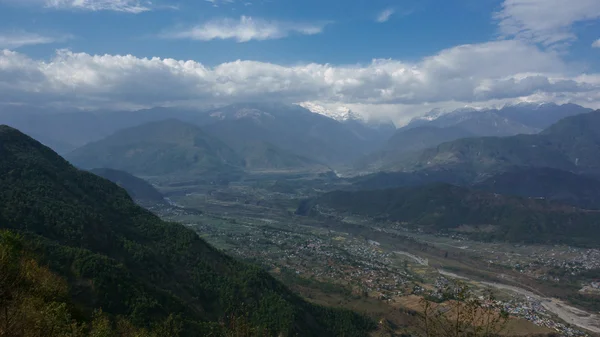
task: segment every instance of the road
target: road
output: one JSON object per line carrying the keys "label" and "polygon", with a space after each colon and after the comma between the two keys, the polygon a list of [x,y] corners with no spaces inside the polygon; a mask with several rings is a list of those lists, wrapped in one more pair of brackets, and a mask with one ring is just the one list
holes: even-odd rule
{"label": "road", "polygon": [[401,251],[394,251],[394,253],[401,255],[407,256],[415,261],[419,264],[423,266],[427,266],[429,265],[428,260],[427,258],[422,258],[420,257],[407,252]]}
{"label": "road", "polygon": [[553,313],[565,322],[596,333],[600,333],[600,315],[592,314],[571,306],[558,299],[542,297],[532,292],[518,287],[496,283],[484,282],[477,282],[483,285],[509,291],[533,298],[541,302],[542,306],[547,310]]}

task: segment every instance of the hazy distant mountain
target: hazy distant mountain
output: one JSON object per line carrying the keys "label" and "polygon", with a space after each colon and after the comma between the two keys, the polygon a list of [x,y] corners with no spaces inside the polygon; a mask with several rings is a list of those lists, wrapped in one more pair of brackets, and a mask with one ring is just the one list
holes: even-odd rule
{"label": "hazy distant mountain", "polygon": [[483,181],[473,185],[473,189],[483,190],[502,194],[529,197],[541,197],[546,199],[589,209],[600,209],[600,181],[592,178],[565,171],[548,168],[518,167],[495,175]]}
{"label": "hazy distant mountain", "polygon": [[413,119],[404,129],[420,126],[433,126],[442,128],[449,127],[456,127],[461,128],[475,136],[507,136],[519,134],[532,134],[537,133],[563,118],[592,111],[593,110],[572,104],[557,105],[553,103],[535,104],[525,103],[514,105],[508,105],[500,109],[484,109],[464,108],[445,113],[435,110],[424,116]]}
{"label": "hazy distant mountain", "polygon": [[355,166],[358,170],[393,170],[404,163],[417,160],[416,152],[430,148],[434,148],[443,143],[465,138],[481,136],[510,136],[520,134],[536,134],[551,124],[565,117],[578,115],[592,110],[573,104],[558,105],[550,103],[548,104],[521,104],[506,106],[501,109],[481,109],[465,108],[446,113],[438,110],[434,110],[425,116],[413,119],[409,124],[397,130],[384,147],[360,159]]}
{"label": "hazy distant mountain", "polygon": [[333,109],[329,109],[323,106],[310,102],[299,103],[298,105],[316,114],[319,114],[338,121],[345,125],[361,138],[375,145],[383,145],[396,130],[396,127],[391,120],[378,119],[370,119],[343,106]]}
{"label": "hazy distant mountain", "polygon": [[[353,160],[377,147],[380,140],[372,136],[366,136],[369,132],[361,133],[352,127],[328,117],[313,113],[299,106],[274,103],[248,103],[231,105],[206,112],[214,120],[203,128],[208,132],[222,140],[232,148],[241,151],[248,143],[257,141],[269,143],[297,155],[326,164],[337,164]],[[367,130],[368,126],[364,125],[362,130]]]}
{"label": "hazy distant mountain", "polygon": [[257,141],[247,143],[238,153],[244,159],[244,167],[248,170],[264,171],[275,170],[286,170],[301,171],[305,170],[326,171],[330,170],[327,166],[281,149],[269,143]]}
{"label": "hazy distant mountain", "polygon": [[440,115],[436,115],[432,118],[430,115],[412,120],[408,125],[400,129],[401,130],[425,126],[443,128],[451,127],[464,130],[465,132],[475,136],[506,136],[518,134],[530,134],[539,132],[541,129],[534,128],[508,118],[501,115],[498,110],[488,109],[483,110],[467,109],[459,109],[449,113]]}
{"label": "hazy distant mountain", "polygon": [[473,238],[503,240],[515,242],[562,243],[586,245],[597,245],[600,241],[600,213],[537,199],[513,197],[473,190],[446,184],[434,184],[417,187],[361,191],[335,191],[301,202],[296,214],[308,215],[344,217],[350,215],[357,215],[394,223],[402,223],[406,226],[415,226],[431,232],[446,231],[460,232]]}
{"label": "hazy distant mountain", "polygon": [[30,107],[0,107],[0,122],[20,129],[24,132],[35,137],[61,154],[66,154],[88,143],[98,141],[118,131],[151,122],[173,118],[200,126],[238,151],[249,142],[262,141],[297,155],[327,164],[345,162],[349,162],[380,147],[396,128],[390,123],[366,123],[356,120],[339,121],[325,116],[313,113],[299,106],[276,103],[248,103],[236,104],[208,110],[185,108],[156,108],[133,111],[63,111]]}
{"label": "hazy distant mountain", "polygon": [[393,123],[389,122],[367,122],[360,120],[350,119],[342,122],[345,127],[351,131],[363,141],[367,146],[368,152],[371,152],[384,146],[397,129]]}
{"label": "hazy distant mountain", "polygon": [[164,196],[153,186],[148,182],[140,178],[134,176],[124,171],[105,168],[90,169],[90,172],[109,180],[125,189],[132,198],[137,202],[144,204],[164,203],[165,201]]}
{"label": "hazy distant mountain", "polygon": [[73,163],[84,168],[106,167],[143,175],[188,174],[199,174],[205,172],[225,171],[242,167],[244,163],[233,150],[219,140],[204,131],[200,127],[174,119],[153,122],[122,130],[102,140],[88,144],[70,153],[65,157]]}
{"label": "hazy distant mountain", "polygon": [[145,123],[173,118],[184,120],[195,120],[199,119],[200,110],[173,108],[157,108],[134,111],[61,111],[48,108],[22,107],[1,107],[0,112],[0,123],[14,127],[31,136],[60,153],[65,154],[90,142],[97,141],[110,135],[119,130],[140,125]]}
{"label": "hazy distant mountain", "polygon": [[574,104],[567,104],[559,105],[552,103],[535,104],[529,103],[522,103],[520,104],[506,106],[499,110],[498,114],[504,117],[532,128],[540,129],[545,129],[555,123],[564,118],[590,112],[594,110]]}
{"label": "hazy distant mountain", "polygon": [[547,167],[580,173],[600,175],[600,118],[600,110],[566,118],[551,126],[539,134],[533,135],[520,135],[502,138],[496,137],[467,138],[441,144],[435,148],[425,150],[419,154],[391,166],[397,170],[445,169],[454,168],[478,174],[501,171],[511,166]]}
{"label": "hazy distant mountain", "polygon": [[459,127],[443,127],[445,128],[430,126],[416,126],[418,127],[398,129],[389,139],[382,149],[374,153],[368,155],[360,159],[355,166],[357,169],[376,169],[388,166],[394,162],[394,160],[404,158],[403,155],[407,153],[419,151],[436,146],[445,142],[468,137],[473,136],[473,134]]}

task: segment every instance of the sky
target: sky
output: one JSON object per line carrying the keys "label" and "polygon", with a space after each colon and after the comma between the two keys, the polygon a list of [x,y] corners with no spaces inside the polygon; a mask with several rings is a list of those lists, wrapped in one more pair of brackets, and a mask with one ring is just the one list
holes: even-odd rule
{"label": "sky", "polygon": [[402,121],[435,108],[450,109],[467,106],[495,106],[520,102],[571,102],[600,109],[600,1],[594,0],[181,0],[0,0],[0,105],[12,104],[91,109],[134,109],[155,106],[200,106],[250,101],[306,102],[329,109],[349,108],[361,114]]}

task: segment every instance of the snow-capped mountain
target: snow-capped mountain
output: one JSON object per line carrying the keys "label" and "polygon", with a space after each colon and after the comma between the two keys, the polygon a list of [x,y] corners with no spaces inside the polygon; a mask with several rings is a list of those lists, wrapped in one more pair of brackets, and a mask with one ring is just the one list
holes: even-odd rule
{"label": "snow-capped mountain", "polygon": [[433,109],[424,115],[414,118],[411,123],[419,121],[428,122],[436,120],[444,116],[456,116],[467,115],[471,113],[479,111],[488,110],[487,108],[475,107],[466,107],[452,110],[439,108]]}
{"label": "snow-capped mountain", "polygon": [[342,122],[350,120],[368,121],[366,117],[360,114],[355,112],[344,106],[338,106],[331,109],[313,102],[302,102],[296,104],[314,113],[322,115]]}
{"label": "snow-capped mountain", "polygon": [[532,103],[525,102],[521,103],[506,105],[498,109],[494,108],[482,108],[466,107],[450,111],[439,109],[435,109],[424,115],[411,120],[403,129],[408,129],[423,126],[431,126],[440,128],[453,127],[459,127],[475,136],[506,136],[518,134],[531,134],[536,133],[565,117],[587,112],[589,109],[573,104],[558,105],[554,103]]}

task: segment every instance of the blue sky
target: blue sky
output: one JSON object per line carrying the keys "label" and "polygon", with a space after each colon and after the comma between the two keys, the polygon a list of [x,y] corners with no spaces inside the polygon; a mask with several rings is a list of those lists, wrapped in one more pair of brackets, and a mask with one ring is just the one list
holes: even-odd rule
{"label": "blue sky", "polygon": [[[348,107],[367,114],[395,114],[397,119],[436,107],[449,108],[468,105],[493,105],[521,101],[569,101],[596,107],[600,99],[600,1],[592,0],[280,0],[153,0],[0,0],[0,65],[0,86],[11,89],[0,96],[0,103],[16,103],[67,105],[89,108],[112,106],[116,108],[208,102],[217,104],[245,100],[275,99],[292,102],[309,102],[333,109]],[[158,83],[170,84],[169,91]]]}
{"label": "blue sky", "polygon": [[[57,47],[97,54],[132,54],[140,57],[154,56],[196,60],[209,65],[240,59],[246,59],[282,63],[308,62],[329,63],[364,63],[376,58],[392,58],[415,60],[455,45],[488,41],[496,36],[495,26],[491,20],[491,13],[498,8],[500,2],[487,0],[478,1],[468,0],[447,1],[383,0],[370,1],[360,0],[293,1],[289,0],[242,2],[217,2],[217,6],[209,1],[164,2],[164,6],[177,6],[178,10],[166,8],[134,15],[116,11],[57,10],[49,8],[3,4],[0,13],[0,31],[50,32],[55,36],[72,35],[71,39],[62,43],[22,48],[26,52],[42,57],[52,55]],[[159,39],[155,37],[162,32],[177,27],[190,27],[215,19],[230,18],[239,19],[241,15],[271,21],[324,25],[322,33],[308,36],[296,33],[286,38],[258,41],[254,43],[236,43],[230,40],[195,41]],[[387,9],[391,13],[387,21],[382,23],[376,22],[379,15]]]}

